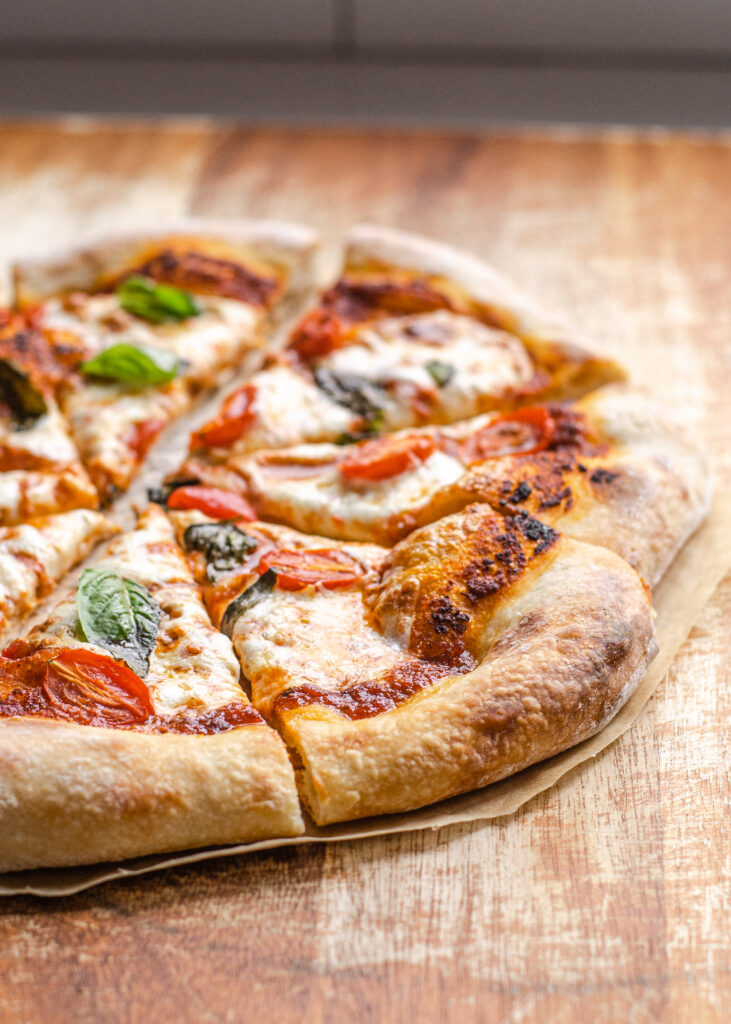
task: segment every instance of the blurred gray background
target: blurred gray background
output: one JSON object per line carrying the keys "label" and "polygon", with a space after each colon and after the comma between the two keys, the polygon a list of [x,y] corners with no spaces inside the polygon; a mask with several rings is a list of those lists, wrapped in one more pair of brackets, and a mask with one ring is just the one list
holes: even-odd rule
{"label": "blurred gray background", "polygon": [[338,121],[477,125],[507,121],[644,124],[709,128],[728,127],[731,122],[731,0],[225,0],[0,0],[0,114],[13,115],[56,113],[207,114],[251,120],[316,123]]}

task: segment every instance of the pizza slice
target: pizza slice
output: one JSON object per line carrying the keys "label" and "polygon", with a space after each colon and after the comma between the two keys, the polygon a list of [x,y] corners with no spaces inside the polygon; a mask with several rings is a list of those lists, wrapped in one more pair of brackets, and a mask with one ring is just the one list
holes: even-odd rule
{"label": "pizza slice", "polygon": [[7,309],[0,312],[0,526],[18,523],[37,517],[80,507],[95,508],[98,503],[97,492],[80,461],[78,453],[56,402],[55,389],[63,370],[42,333],[29,325],[25,318]]}
{"label": "pizza slice", "polygon": [[193,220],[178,227],[119,238],[53,258],[22,262],[15,267],[16,304],[59,351],[75,351],[75,359],[66,358],[66,376],[61,382],[61,405],[87,468],[105,501],[126,488],[150,446],[167,424],[189,409],[196,394],[219,383],[223,374],[263,348],[273,322],[309,285],[316,240],[312,232],[299,226],[262,221],[229,224]]}
{"label": "pizza slice", "polygon": [[[301,797],[318,825],[419,807],[496,781],[584,740],[602,728],[633,693],[656,650],[649,592],[630,565],[609,550],[570,539],[523,512],[502,516],[480,503],[418,530],[389,550],[372,545],[336,542],[261,523],[214,523],[195,512],[176,512],[177,527],[205,591],[214,621],[231,637],[257,708],[277,727],[293,754]],[[220,555],[234,545],[244,554],[228,561]]]}
{"label": "pizza slice", "polygon": [[263,448],[282,447],[308,441],[332,441],[357,438],[428,423],[444,424],[492,410],[503,410],[551,398],[572,398],[625,375],[613,361],[593,355],[576,340],[570,329],[542,311],[490,267],[447,246],[414,235],[364,225],[353,230],[348,238],[343,276],[293,330],[287,351],[226,398],[217,416],[193,434],[190,445],[196,460],[221,463],[233,456]]}
{"label": "pizza slice", "polygon": [[101,561],[81,575],[76,592],[25,638],[12,642],[3,652],[0,675],[0,871],[111,860],[188,847],[299,834],[303,828],[291,765],[282,741],[254,710],[239,685],[239,669],[228,639],[213,628],[164,512],[153,506],[140,518],[137,529],[113,542]]}
{"label": "pizza slice", "polygon": [[0,527],[0,638],[23,616],[32,612],[74,565],[83,560],[97,543],[117,532],[117,528],[99,512],[88,509],[77,509],[65,513],[37,518],[28,523],[12,526]]}
{"label": "pizza slice", "polygon": [[[198,486],[183,486],[165,495],[171,507],[197,507],[212,514],[212,486],[232,490],[246,499],[258,517],[338,539],[393,544],[415,528],[480,500],[501,511],[525,511],[574,538],[606,546],[625,558],[650,585],[657,582],[682,545],[701,523],[709,506],[710,478],[701,451],[671,414],[648,398],[621,385],[610,385],[573,403],[537,405],[505,413],[488,414],[449,426],[412,429],[347,446],[315,443],[232,458],[225,466],[199,466]],[[218,497],[225,509],[238,499]]]}

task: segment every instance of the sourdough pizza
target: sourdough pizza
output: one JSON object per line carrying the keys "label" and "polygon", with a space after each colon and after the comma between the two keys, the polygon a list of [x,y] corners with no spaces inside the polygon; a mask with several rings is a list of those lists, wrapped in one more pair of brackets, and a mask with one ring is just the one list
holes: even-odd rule
{"label": "sourdough pizza", "polygon": [[293,330],[286,352],[226,398],[217,417],[194,433],[190,444],[195,460],[218,462],[258,449],[293,445],[299,442],[348,440],[427,423],[448,423],[494,409],[508,409],[550,398],[570,398],[625,375],[613,361],[594,356],[574,339],[570,329],[550,318],[488,266],[453,249],[410,234],[365,226],[355,229],[349,237],[343,276]]}
{"label": "sourdough pizza", "polygon": [[[336,542],[271,525],[195,522],[196,512],[175,513],[216,623],[231,637],[256,705],[279,730],[294,753],[300,795],[318,825],[420,806],[498,780],[596,733],[616,712],[636,688],[655,649],[650,594],[636,573],[614,553],[569,539],[523,512],[501,516],[485,505],[475,505],[415,532],[391,549]],[[217,532],[235,529],[249,541],[244,562],[232,572],[211,571],[209,547]]]}
{"label": "sourdough pizza", "polygon": [[[117,240],[15,268],[16,307],[0,318],[0,653],[0,870],[85,863],[204,845],[299,835],[304,829],[301,805],[318,825],[417,808],[504,778],[594,735],[632,695],[656,650],[650,590],[707,512],[710,488],[705,460],[673,416],[622,382],[625,374],[482,262],[417,236],[366,226],[350,232],[341,277],[296,324],[283,351],[263,353],[273,321],[310,284],[314,236],[305,228],[256,222],[237,226],[199,223]],[[155,486],[135,529],[114,538],[41,624],[20,630],[18,624],[76,562],[117,529],[95,507],[126,487],[161,430],[234,366],[242,376],[213,419],[194,430],[183,465]]]}
{"label": "sourdough pizza", "polygon": [[[338,539],[392,544],[416,528],[477,501],[488,502],[499,510],[524,511],[578,539],[607,546],[625,558],[650,585],[657,582],[681,546],[702,520],[708,505],[708,472],[699,451],[684,435],[681,425],[660,406],[621,385],[609,385],[575,402],[540,405],[468,419],[451,426],[416,428],[350,445],[308,444],[231,458],[225,466],[199,465],[200,483],[235,490],[247,499],[259,517]],[[176,499],[174,489],[166,500],[177,508],[190,485]]]}
{"label": "sourdough pizza", "polygon": [[282,741],[253,708],[239,685],[239,670],[228,639],[212,627],[166,516],[154,506],[141,517],[137,529],[114,541],[103,559],[82,574],[75,595],[60,604],[45,622],[4,649],[0,666],[0,870],[91,862],[210,843],[249,841],[273,835],[293,835],[303,830],[291,766]]}
{"label": "sourdough pizza", "polygon": [[233,228],[217,222],[201,222],[114,240],[58,257],[24,262],[15,267],[16,302],[28,319],[58,348],[75,347],[76,357],[62,382],[61,403],[82,457],[104,500],[127,487],[145,453],[166,425],[189,408],[196,393],[219,382],[222,374],[267,342],[266,330],[288,300],[301,294],[309,285],[315,237],[311,231],[294,225],[253,221]]}

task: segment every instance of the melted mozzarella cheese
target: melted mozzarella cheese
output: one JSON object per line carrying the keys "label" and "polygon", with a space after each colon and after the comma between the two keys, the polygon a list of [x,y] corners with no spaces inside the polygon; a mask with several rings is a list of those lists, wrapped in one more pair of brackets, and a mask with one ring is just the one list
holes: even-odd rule
{"label": "melted mozzarella cheese", "polygon": [[[457,459],[437,449],[426,459],[400,474],[382,480],[355,482],[345,480],[337,463],[343,456],[343,449],[329,444],[293,447],[283,454],[285,462],[277,462],[273,473],[265,458],[252,458],[235,464],[236,469],[247,481],[249,496],[261,513],[272,516],[300,530],[318,532],[328,536],[360,540],[369,540],[387,520],[417,511],[438,490],[458,480],[464,474],[464,465]],[[298,461],[308,463],[307,475],[298,472]],[[287,459],[292,465],[292,476],[287,476]],[[318,470],[316,460],[323,460],[322,468]]]}

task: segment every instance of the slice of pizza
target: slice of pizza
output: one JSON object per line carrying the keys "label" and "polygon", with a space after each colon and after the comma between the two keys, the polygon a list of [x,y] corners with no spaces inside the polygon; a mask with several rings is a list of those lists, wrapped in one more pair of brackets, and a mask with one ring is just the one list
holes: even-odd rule
{"label": "slice of pizza", "polygon": [[357,438],[428,423],[447,423],[492,410],[503,410],[551,398],[571,398],[625,375],[613,361],[590,354],[567,326],[550,317],[490,267],[447,246],[417,236],[364,225],[353,230],[348,239],[343,275],[293,331],[287,351],[226,398],[217,417],[192,434],[191,448],[196,459],[215,463],[256,449],[287,446],[306,441],[332,441]]}
{"label": "slice of pizza", "polygon": [[56,513],[80,507],[93,508],[98,504],[97,492],[80,461],[78,453],[56,403],[55,390],[63,369],[43,334],[29,325],[25,318],[7,309],[0,312],[0,526],[20,523],[38,516]]}
{"label": "slice of pizza", "polygon": [[655,584],[708,511],[711,481],[702,453],[681,424],[661,406],[622,385],[610,385],[575,402],[534,406],[505,413],[488,414],[449,426],[412,429],[347,446],[311,444],[231,458],[225,466],[201,466],[198,486],[182,486],[165,494],[171,508],[198,507],[210,514],[212,486],[232,490],[245,498],[259,517],[338,539],[392,544],[416,528],[477,501],[488,502],[499,511],[525,511],[577,539],[607,546],[626,559],[648,583]]}
{"label": "slice of pizza", "polygon": [[15,268],[16,302],[35,326],[44,331],[53,345],[67,354],[72,347],[77,358],[66,358],[66,375],[61,384],[61,404],[85,464],[105,500],[128,485],[146,451],[168,423],[189,409],[196,394],[219,383],[222,375],[265,346],[272,323],[309,287],[316,240],[310,229],[276,222],[256,221],[233,224],[193,220],[177,227],[112,240],[56,257],[19,263]]}
{"label": "slice of pizza", "polygon": [[88,509],[77,509],[65,513],[41,517],[24,524],[0,527],[0,637],[4,637],[10,626],[34,610],[43,598],[47,596],[72,567],[85,558],[96,544],[117,532],[117,528],[101,513]]}
{"label": "slice of pizza", "polygon": [[[390,550],[372,545],[336,542],[261,523],[214,523],[193,512],[176,512],[177,526],[205,590],[214,620],[231,636],[256,707],[277,727],[293,754],[302,799],[318,825],[419,807],[499,780],[582,741],[602,728],[633,693],[656,650],[649,592],[631,566],[609,550],[570,539],[523,512],[502,517],[482,503],[420,529]],[[227,557],[234,546],[243,556]]]}
{"label": "slice of pizza", "polygon": [[96,862],[196,846],[295,835],[303,829],[291,765],[283,742],[252,707],[239,685],[239,669],[228,639],[213,628],[164,512],[154,506],[141,517],[137,529],[113,541],[102,560],[82,573],[75,593],[25,638],[14,641],[4,650],[0,670],[0,871]]}

